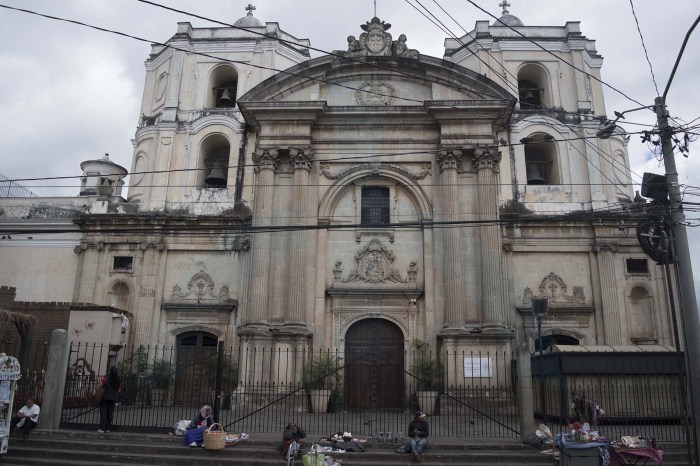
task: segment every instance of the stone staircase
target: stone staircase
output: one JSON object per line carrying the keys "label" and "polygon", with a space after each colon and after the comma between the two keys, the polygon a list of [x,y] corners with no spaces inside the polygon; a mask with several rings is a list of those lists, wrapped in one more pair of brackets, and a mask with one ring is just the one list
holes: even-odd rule
{"label": "stone staircase", "polygon": [[[276,436],[253,434],[246,443],[216,451],[184,447],[182,438],[159,434],[112,433],[103,434],[81,431],[65,431],[51,432],[37,430],[26,441],[19,436],[11,436],[8,453],[1,460],[4,465],[60,465],[91,466],[143,465],[202,466],[235,465],[286,465],[286,461],[276,448],[279,442]],[[503,442],[481,439],[437,439],[432,439],[431,448],[425,452],[422,464],[427,466],[452,465],[542,466],[555,464],[550,457],[541,454],[540,450],[512,440]],[[344,466],[373,466],[413,464],[408,455],[395,453],[396,444],[376,444],[363,453],[348,453],[338,456]],[[683,445],[667,445],[663,464],[669,466],[689,465]],[[293,464],[301,466],[302,462],[299,457]]]}

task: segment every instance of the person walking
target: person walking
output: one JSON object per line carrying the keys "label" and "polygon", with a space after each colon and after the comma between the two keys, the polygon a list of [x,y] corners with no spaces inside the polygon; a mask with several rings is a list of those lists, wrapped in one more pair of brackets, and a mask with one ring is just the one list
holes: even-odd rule
{"label": "person walking", "polygon": [[410,423],[408,427],[408,434],[411,439],[410,443],[412,459],[416,462],[423,462],[422,453],[428,447],[427,439],[429,435],[429,426],[426,420],[426,415],[420,411],[416,411],[414,418]]}
{"label": "person walking", "polygon": [[116,366],[111,366],[107,376],[102,378],[102,388],[104,391],[101,399],[99,403],[100,411],[100,421],[98,433],[109,432],[114,427],[113,420],[115,405],[118,399],[121,388],[121,381]]}

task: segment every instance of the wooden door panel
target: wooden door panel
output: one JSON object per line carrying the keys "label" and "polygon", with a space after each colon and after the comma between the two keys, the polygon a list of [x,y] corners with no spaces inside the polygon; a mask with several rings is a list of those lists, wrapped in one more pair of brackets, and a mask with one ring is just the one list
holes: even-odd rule
{"label": "wooden door panel", "polygon": [[403,387],[404,349],[403,335],[400,329],[392,323],[382,319],[366,319],[355,324],[349,329],[346,335],[346,350],[347,364],[345,372],[345,399],[349,408],[401,408],[403,401],[404,391]]}

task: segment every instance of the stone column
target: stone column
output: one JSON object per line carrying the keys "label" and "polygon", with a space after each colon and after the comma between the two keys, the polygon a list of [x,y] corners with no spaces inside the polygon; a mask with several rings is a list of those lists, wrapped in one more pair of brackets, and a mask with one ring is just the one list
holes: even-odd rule
{"label": "stone column", "polygon": [[[306,241],[307,231],[300,229],[293,229],[290,233],[289,265],[288,270],[289,276],[288,281],[289,287],[287,313],[286,319],[290,322],[300,322],[304,321],[306,289],[307,278],[306,273]],[[310,148],[303,149],[290,149],[290,163],[294,172],[292,202],[293,225],[300,226],[307,224],[307,209],[309,193],[308,182],[314,151]]]}
{"label": "stone column", "polygon": [[[268,318],[269,299],[270,255],[271,232],[256,232],[252,239],[252,258],[253,267],[251,284],[250,305],[248,316],[248,322],[265,322]],[[272,225],[272,210],[275,176],[275,171],[278,164],[278,151],[274,149],[256,149],[253,155],[257,180],[254,203],[253,226],[258,227],[264,227]]]}
{"label": "stone column", "polygon": [[[461,229],[455,226],[443,228],[443,235],[444,245],[443,249],[444,271],[443,281],[445,293],[444,306],[444,322],[447,327],[457,327],[463,324],[462,306],[464,302],[462,290],[462,277],[460,237]],[[462,150],[441,150],[438,155],[438,162],[441,173],[442,221],[459,221],[459,212],[457,170],[461,162]]]}
{"label": "stone column", "polygon": [[607,244],[599,244],[596,246],[599,268],[601,289],[602,307],[602,314],[605,318],[604,328],[606,345],[622,345],[622,324],[619,305],[617,297],[619,292],[617,288],[617,280],[615,270],[615,254],[617,251],[617,245]]}
{"label": "stone column", "polygon": [[487,324],[505,327],[506,315],[506,302],[503,288],[502,273],[500,235],[498,221],[496,174],[501,158],[501,153],[492,149],[479,148],[475,149],[474,166],[477,172],[479,219],[483,221],[493,221],[479,226],[481,259],[482,321]]}

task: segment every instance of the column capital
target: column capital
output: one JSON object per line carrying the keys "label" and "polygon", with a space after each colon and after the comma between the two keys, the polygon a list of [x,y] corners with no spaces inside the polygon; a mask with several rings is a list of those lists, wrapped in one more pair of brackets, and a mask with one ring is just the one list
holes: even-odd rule
{"label": "column capital", "polygon": [[438,153],[437,159],[441,172],[448,170],[457,170],[461,166],[461,162],[462,150],[458,149],[450,149],[448,150],[440,150]]}
{"label": "column capital", "polygon": [[266,148],[256,148],[253,154],[253,161],[255,165],[255,170],[257,174],[263,168],[267,169],[276,170],[279,163],[278,153],[278,149]]}
{"label": "column capital", "polygon": [[594,247],[596,253],[607,252],[615,253],[619,251],[619,245],[615,243],[611,243],[597,242]]}
{"label": "column capital", "polygon": [[478,171],[485,169],[491,169],[494,171],[498,171],[499,166],[502,156],[500,152],[491,148],[476,148],[474,151],[474,157],[473,162],[474,168]]}
{"label": "column capital", "polygon": [[290,160],[290,164],[293,171],[300,170],[305,170],[310,171],[311,167],[311,162],[314,157],[314,150],[309,147],[305,148],[289,148]]}

